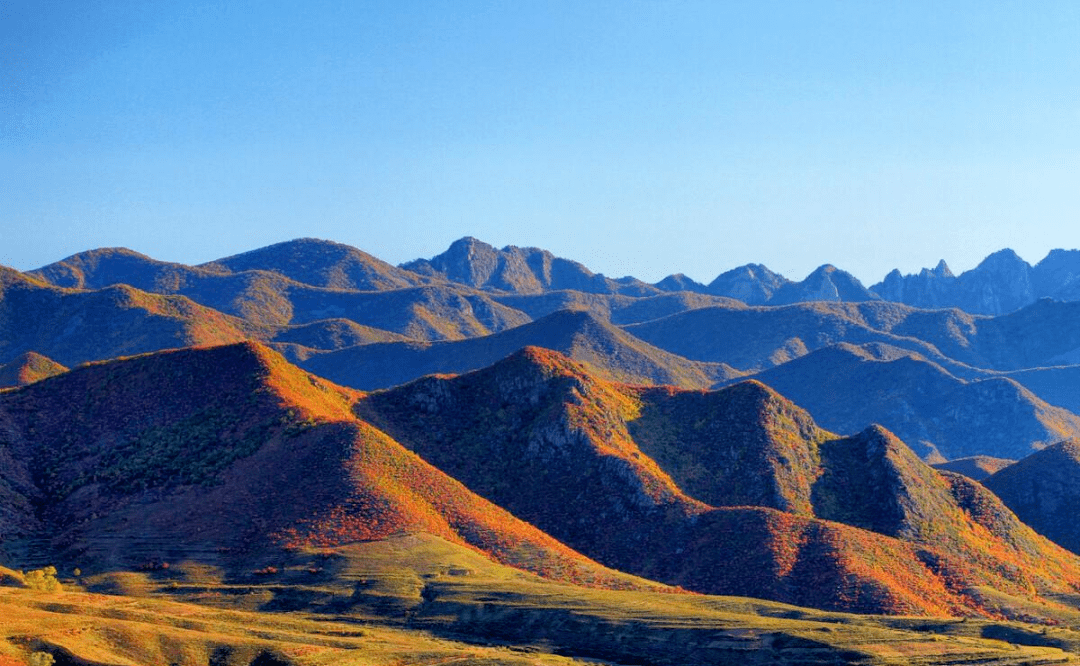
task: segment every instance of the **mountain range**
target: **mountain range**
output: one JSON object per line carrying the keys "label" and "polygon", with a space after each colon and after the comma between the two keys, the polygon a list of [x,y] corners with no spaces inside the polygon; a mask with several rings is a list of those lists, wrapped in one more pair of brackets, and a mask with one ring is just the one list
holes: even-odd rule
{"label": "mountain range", "polygon": [[[671,291],[635,280],[609,280],[576,263],[534,248],[495,248],[466,237],[439,256],[395,267],[350,246],[306,238],[191,267],[163,262],[123,249],[89,251],[29,273],[0,270],[0,363],[9,365],[30,352],[63,366],[168,348],[256,340],[272,346],[303,367],[339,383],[366,390],[387,388],[432,372],[462,372],[482,368],[528,344],[563,351],[609,379],[710,389],[753,374],[799,400],[828,428],[849,433],[878,422],[894,430],[930,461],[978,455],[1015,459],[1056,440],[1076,436],[1080,392],[1073,390],[1080,365],[1080,302],[1040,300],[1008,314],[987,317],[953,309],[929,310],[882,300],[843,271],[825,265],[801,283],[791,283],[758,264],[725,273],[705,289],[681,278],[664,282]],[[1038,284],[1069,279],[1069,252],[1054,252],[1040,270]],[[933,383],[947,400],[909,395],[893,400],[891,386],[915,392],[922,381]],[[876,401],[855,400],[868,369],[879,386]],[[1007,264],[1008,254],[999,253],[984,268]],[[852,353],[863,358],[882,356],[876,363],[850,363]],[[23,382],[13,369],[8,384]],[[828,375],[829,393],[819,390]]]}
{"label": "mountain range", "polygon": [[433,376],[369,395],[331,384],[301,371],[264,346],[247,343],[162,352],[88,365],[0,395],[4,427],[0,545],[6,558],[33,561],[47,554],[96,572],[187,560],[228,569],[270,567],[298,548],[329,548],[406,533],[424,533],[476,549],[492,559],[556,580],[608,588],[736,594],[834,610],[885,613],[1005,615],[1023,620],[1045,604],[1044,618],[1062,609],[1055,598],[1080,585],[1080,558],[1053,545],[1017,520],[990,492],[962,476],[936,473],[890,432],[876,426],[845,438],[821,430],[806,412],[755,380],[711,392],[633,386],[604,380],[557,352],[530,346],[483,370],[455,377]]}
{"label": "mountain range", "polygon": [[[92,250],[31,272],[0,267],[0,460],[0,609],[80,609],[8,595],[2,583],[36,589],[53,563],[81,590],[227,607],[241,613],[309,612],[407,632],[409,643],[446,655],[411,631],[529,651],[616,663],[1063,663],[1080,651],[1080,542],[1072,525],[1080,473],[1080,301],[1071,298],[1074,252],[1057,251],[1032,268],[1005,250],[957,278],[944,264],[915,278],[890,275],[891,296],[828,264],[796,284],[757,264],[730,270],[705,286],[677,274],[653,285],[631,278],[611,279],[538,248],[492,247],[467,237],[436,257],[394,266],[347,245],[302,238],[196,266],[162,262],[125,249]],[[175,636],[144,639],[138,655],[99,659],[64,623],[54,636],[32,627],[0,636],[0,666],[42,645],[60,663],[347,663],[342,653],[318,662],[279,643],[230,643],[228,658],[209,637],[198,656],[170,652]],[[970,622],[859,618],[849,613],[970,618]],[[124,630],[108,627],[103,641],[124,653]],[[200,612],[155,606],[154,619]]]}

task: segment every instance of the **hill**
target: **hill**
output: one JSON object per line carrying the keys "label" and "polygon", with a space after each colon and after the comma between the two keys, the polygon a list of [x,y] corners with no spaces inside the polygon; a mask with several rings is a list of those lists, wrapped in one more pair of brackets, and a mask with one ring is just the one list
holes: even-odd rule
{"label": "hill", "polygon": [[[238,583],[223,581],[221,571],[179,563],[170,569],[79,578],[85,586],[95,589],[111,586],[110,595],[83,590],[69,579],[67,590],[58,594],[0,586],[0,664],[26,664],[32,652],[52,654],[58,663],[133,664],[160,666],[302,666],[324,664],[383,666],[405,663],[461,663],[500,666],[575,665],[601,662],[660,666],[748,664],[793,665],[918,663],[924,666],[974,664],[1010,666],[1076,663],[1080,637],[1076,631],[995,620],[906,618],[829,613],[751,599],[592,589],[554,583],[489,562],[477,553],[434,537],[417,533],[310,554],[283,569]],[[325,569],[312,575],[313,562]]]}
{"label": "hill", "polygon": [[[581,366],[551,351],[529,348],[491,367],[455,378],[431,377],[363,398],[357,405],[360,414],[431,463],[463,482],[467,487],[608,566],[701,592],[741,594],[818,607],[868,612],[1025,614],[1032,612],[1030,581],[1039,580],[1045,594],[1068,590],[1080,577],[1079,562],[1026,528],[986,490],[959,475],[941,476],[886,430],[875,428],[845,439],[819,430],[807,414],[763,385],[751,381],[714,392],[681,391],[673,388],[634,388],[599,380]],[[998,590],[1004,597],[988,597],[983,588]]]}
{"label": "hill", "polygon": [[1060,442],[1030,455],[1014,464],[1004,468],[983,480],[983,484],[995,493],[1019,517],[1039,532],[1060,545],[1074,552],[1080,552],[1080,530],[1075,519],[1080,508],[1080,442],[1074,439]]}
{"label": "hill", "polygon": [[533,322],[491,335],[452,342],[421,343],[404,341],[360,345],[331,352],[316,353],[299,362],[304,368],[337,383],[365,390],[391,387],[427,374],[465,372],[487,366],[526,346],[537,346],[561,352],[574,359],[586,363],[594,373],[603,378],[625,382],[671,384],[689,388],[704,388],[738,373],[719,365],[689,361],[651,346],[586,312],[563,310]]}
{"label": "hill", "polygon": [[502,304],[525,313],[535,320],[562,310],[585,310],[599,318],[617,325],[635,324],[660,318],[698,308],[714,306],[741,309],[746,308],[743,303],[734,299],[691,292],[679,292],[637,297],[615,294],[596,294],[574,291],[557,291],[538,294],[493,294],[492,298]]}
{"label": "hill", "polygon": [[1013,371],[1002,373],[1016,380],[1035,393],[1048,403],[1071,411],[1080,414],[1080,391],[1076,391],[1080,383],[1080,365],[1055,366]]}
{"label": "hill", "polygon": [[118,284],[125,284],[144,291],[173,293],[191,282],[221,275],[220,271],[207,270],[174,263],[157,260],[126,248],[100,248],[83,252],[32,271],[27,274],[55,286],[74,289],[95,290]]}
{"label": "hill", "polygon": [[426,278],[392,266],[350,246],[309,238],[274,245],[195,267],[157,261],[125,249],[92,250],[27,274],[56,286],[95,290],[125,283],[145,292],[190,298],[194,302],[261,327],[283,327],[307,324],[329,318],[346,318],[361,326],[384,329],[391,333],[419,339],[456,339],[474,336],[526,322],[529,318],[473,291]]}
{"label": "hill", "polygon": [[0,388],[15,386],[20,386],[38,381],[47,377],[66,372],[67,368],[40,354],[31,351],[20,355],[8,363],[0,364]]}
{"label": "hill", "polygon": [[418,286],[431,282],[411,272],[395,267],[351,246],[324,240],[304,238],[276,244],[204,264],[200,268],[216,271],[241,272],[256,270],[277,273],[299,283],[332,289],[364,291],[381,291]]}
{"label": "hill", "polygon": [[976,481],[981,481],[1000,470],[1016,462],[1015,460],[996,458],[981,455],[957,459],[932,465],[936,469],[961,474]]}
{"label": "hill", "polygon": [[236,575],[279,561],[297,548],[324,547],[383,537],[404,531],[429,533],[479,550],[493,559],[556,578],[604,586],[646,587],[650,585],[597,565],[474,494],[350,413],[356,394],[308,375],[264,347],[248,343],[205,349],[186,349],[91,365],[0,395],[0,413],[5,414],[3,488],[9,489],[0,506],[0,541],[10,557],[28,561],[52,555],[92,572],[162,566],[165,562],[187,560],[222,567]]}
{"label": "hill", "polygon": [[1047,404],[1013,380],[1001,376],[968,381],[961,380],[919,354],[881,345],[854,346],[843,343],[818,350],[753,376],[807,409],[822,426],[838,432],[854,432],[871,423],[880,423],[917,449],[924,458],[960,458],[979,454],[1018,459],[1037,449],[1068,437],[1080,436],[1080,416]]}
{"label": "hill", "polygon": [[169,296],[147,293],[126,285],[115,285],[94,291],[58,288],[11,270],[0,284],[0,362],[8,362],[29,351],[44,355],[65,366],[72,366],[82,362],[170,348],[240,341],[259,334],[258,327],[198,304],[182,296]]}

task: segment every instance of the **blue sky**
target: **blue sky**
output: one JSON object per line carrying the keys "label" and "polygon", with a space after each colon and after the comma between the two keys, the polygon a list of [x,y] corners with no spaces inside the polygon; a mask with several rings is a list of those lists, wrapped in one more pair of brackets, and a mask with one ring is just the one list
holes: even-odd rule
{"label": "blue sky", "polygon": [[402,1],[385,2],[277,1],[13,0],[0,7],[0,263],[27,270],[92,247],[125,246],[164,260],[197,263],[297,237],[318,237],[348,243],[394,263],[436,254],[466,234],[493,244],[543,247],[611,276],[631,274],[651,282],[678,271],[705,283],[726,269],[756,261],[797,280],[822,263],[833,263],[872,284],[894,267],[910,273],[944,258],[957,271],[971,268],[988,253],[1009,246],[1033,264],[1054,247],[1080,247],[1080,2],[868,2]]}

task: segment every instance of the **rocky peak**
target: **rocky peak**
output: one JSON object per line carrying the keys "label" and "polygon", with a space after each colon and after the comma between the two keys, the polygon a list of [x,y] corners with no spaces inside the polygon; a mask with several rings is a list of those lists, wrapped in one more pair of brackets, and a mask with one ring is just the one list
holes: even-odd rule
{"label": "rocky peak", "polygon": [[797,302],[826,301],[860,302],[874,300],[881,300],[879,296],[868,290],[852,275],[828,263],[816,269],[803,282],[789,282],[778,289],[769,302],[770,305],[788,304]]}
{"label": "rocky peak", "polygon": [[[919,278],[923,279],[942,278],[950,278],[955,277],[954,275],[946,263],[944,259],[941,259],[934,269],[923,268],[919,274]],[[899,274],[897,270],[892,272]]]}
{"label": "rocky peak", "polygon": [[977,266],[975,270],[994,272],[1015,271],[1020,270],[1028,264],[1011,249],[1005,248],[989,255]]}
{"label": "rocky peak", "polygon": [[758,305],[766,303],[780,287],[790,281],[760,264],[748,264],[730,270],[720,275],[706,287],[706,293],[738,299],[750,305]]}

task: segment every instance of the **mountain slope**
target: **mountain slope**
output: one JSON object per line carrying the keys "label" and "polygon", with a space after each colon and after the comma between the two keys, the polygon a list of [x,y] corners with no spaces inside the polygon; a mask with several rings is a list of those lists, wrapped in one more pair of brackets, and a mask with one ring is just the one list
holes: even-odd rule
{"label": "mountain slope", "polygon": [[806,408],[823,427],[840,432],[854,432],[871,423],[880,423],[928,457],[939,453],[949,459],[981,454],[1017,459],[1036,449],[1069,437],[1080,436],[1080,416],[1047,404],[1010,378],[994,377],[967,382],[957,378],[920,355],[879,345],[854,346],[843,343],[811,352],[802,357],[758,373],[753,376]]}
{"label": "mountain slope", "polygon": [[879,342],[921,353],[937,362],[949,365],[950,370],[959,364],[938,351],[934,345],[904,332],[894,333],[905,321],[920,312],[905,306],[880,302],[854,304],[818,302],[775,307],[706,307],[624,327],[629,333],[658,347],[693,360],[721,362],[741,370],[752,371],[771,367],[802,356],[811,351],[842,342],[857,344]]}
{"label": "mountain slope", "polygon": [[957,459],[932,465],[936,469],[961,474],[976,481],[981,481],[1000,470],[1016,462],[1016,460],[997,458],[981,455]]}
{"label": "mountain slope", "polygon": [[361,399],[358,413],[430,462],[462,481],[466,486],[607,565],[698,591],[756,596],[817,607],[875,612],[1023,614],[1055,592],[1080,584],[1080,561],[1037,536],[980,486],[958,475],[943,476],[925,465],[902,442],[878,427],[845,439],[824,432],[802,411],[763,385],[751,382],[708,393],[662,388],[633,388],[596,379],[582,366],[552,352],[531,347],[491,367],[454,378],[430,377]]}
{"label": "mountain slope", "polygon": [[4,364],[0,364],[0,388],[26,385],[54,375],[66,372],[67,368],[36,352],[29,351]]}
{"label": "mountain slope", "polygon": [[698,308],[716,306],[738,309],[746,308],[743,303],[734,299],[685,291],[639,297],[616,294],[594,294],[575,291],[557,291],[538,294],[492,294],[493,299],[500,303],[525,313],[535,320],[562,310],[585,310],[599,318],[620,325],[639,323],[656,319]]}
{"label": "mountain slope", "polygon": [[1080,510],[1080,441],[1074,439],[1061,442],[1032,454],[984,479],[983,483],[1026,523],[1045,536],[1073,552],[1080,552],[1080,529],[1075,518]]}
{"label": "mountain slope", "polygon": [[737,299],[749,305],[761,305],[767,303],[778,289],[791,281],[759,264],[748,264],[725,272],[717,276],[706,288],[707,293]]}
{"label": "mountain slope", "polygon": [[703,388],[736,375],[734,371],[715,364],[695,363],[653,347],[586,312],[564,310],[527,324],[491,335],[458,341],[423,344],[412,342],[395,342],[361,345],[333,352],[317,353],[299,362],[305,369],[344,385],[367,390],[391,387],[427,374],[442,373],[460,373],[485,367],[526,346],[539,346],[558,351],[587,364],[599,377],[626,382],[672,384],[690,388]]}
{"label": "mountain slope", "polygon": [[113,285],[93,292],[53,287],[11,270],[0,284],[0,362],[7,362],[28,351],[35,351],[67,366],[89,361],[169,348],[240,341],[260,334],[258,327],[195,303],[185,297],[150,294],[126,285]]}
{"label": "mountain slope", "polygon": [[101,248],[80,253],[27,273],[58,287],[94,290],[118,284],[125,284],[144,291],[174,293],[188,283],[222,274],[217,271],[157,260],[126,248]]}
{"label": "mountain slope", "polygon": [[308,375],[264,347],[246,343],[215,348],[180,350],[91,365],[0,395],[0,417],[5,423],[2,451],[11,459],[0,487],[13,490],[0,507],[0,540],[10,556],[33,560],[44,547],[76,558],[86,569],[99,571],[187,559],[247,570],[299,547],[327,547],[406,532],[425,532],[481,551],[496,560],[560,579],[618,588],[648,585],[601,567],[472,493],[350,413],[356,394]]}
{"label": "mountain slope", "polygon": [[1055,366],[1014,371],[1002,373],[1022,384],[1048,403],[1071,411],[1080,415],[1080,393],[1077,389],[1080,385],[1080,364],[1063,366]]}
{"label": "mountain slope", "polygon": [[96,250],[79,254],[31,273],[57,286],[95,290],[118,284],[130,284],[141,290],[157,294],[185,296],[198,303],[259,326],[301,325],[328,318],[351,318],[357,325],[384,328],[389,332],[420,339],[457,339],[486,333],[529,321],[528,317],[470,290],[422,277],[390,265],[347,245],[311,239],[298,239],[193,267],[157,261],[127,250]]}
{"label": "mountain slope", "polygon": [[831,265],[826,264],[815,270],[801,282],[787,282],[779,286],[769,299],[768,305],[782,305],[801,302],[828,301],[856,302],[878,300],[878,296],[865,288],[854,276]]}

